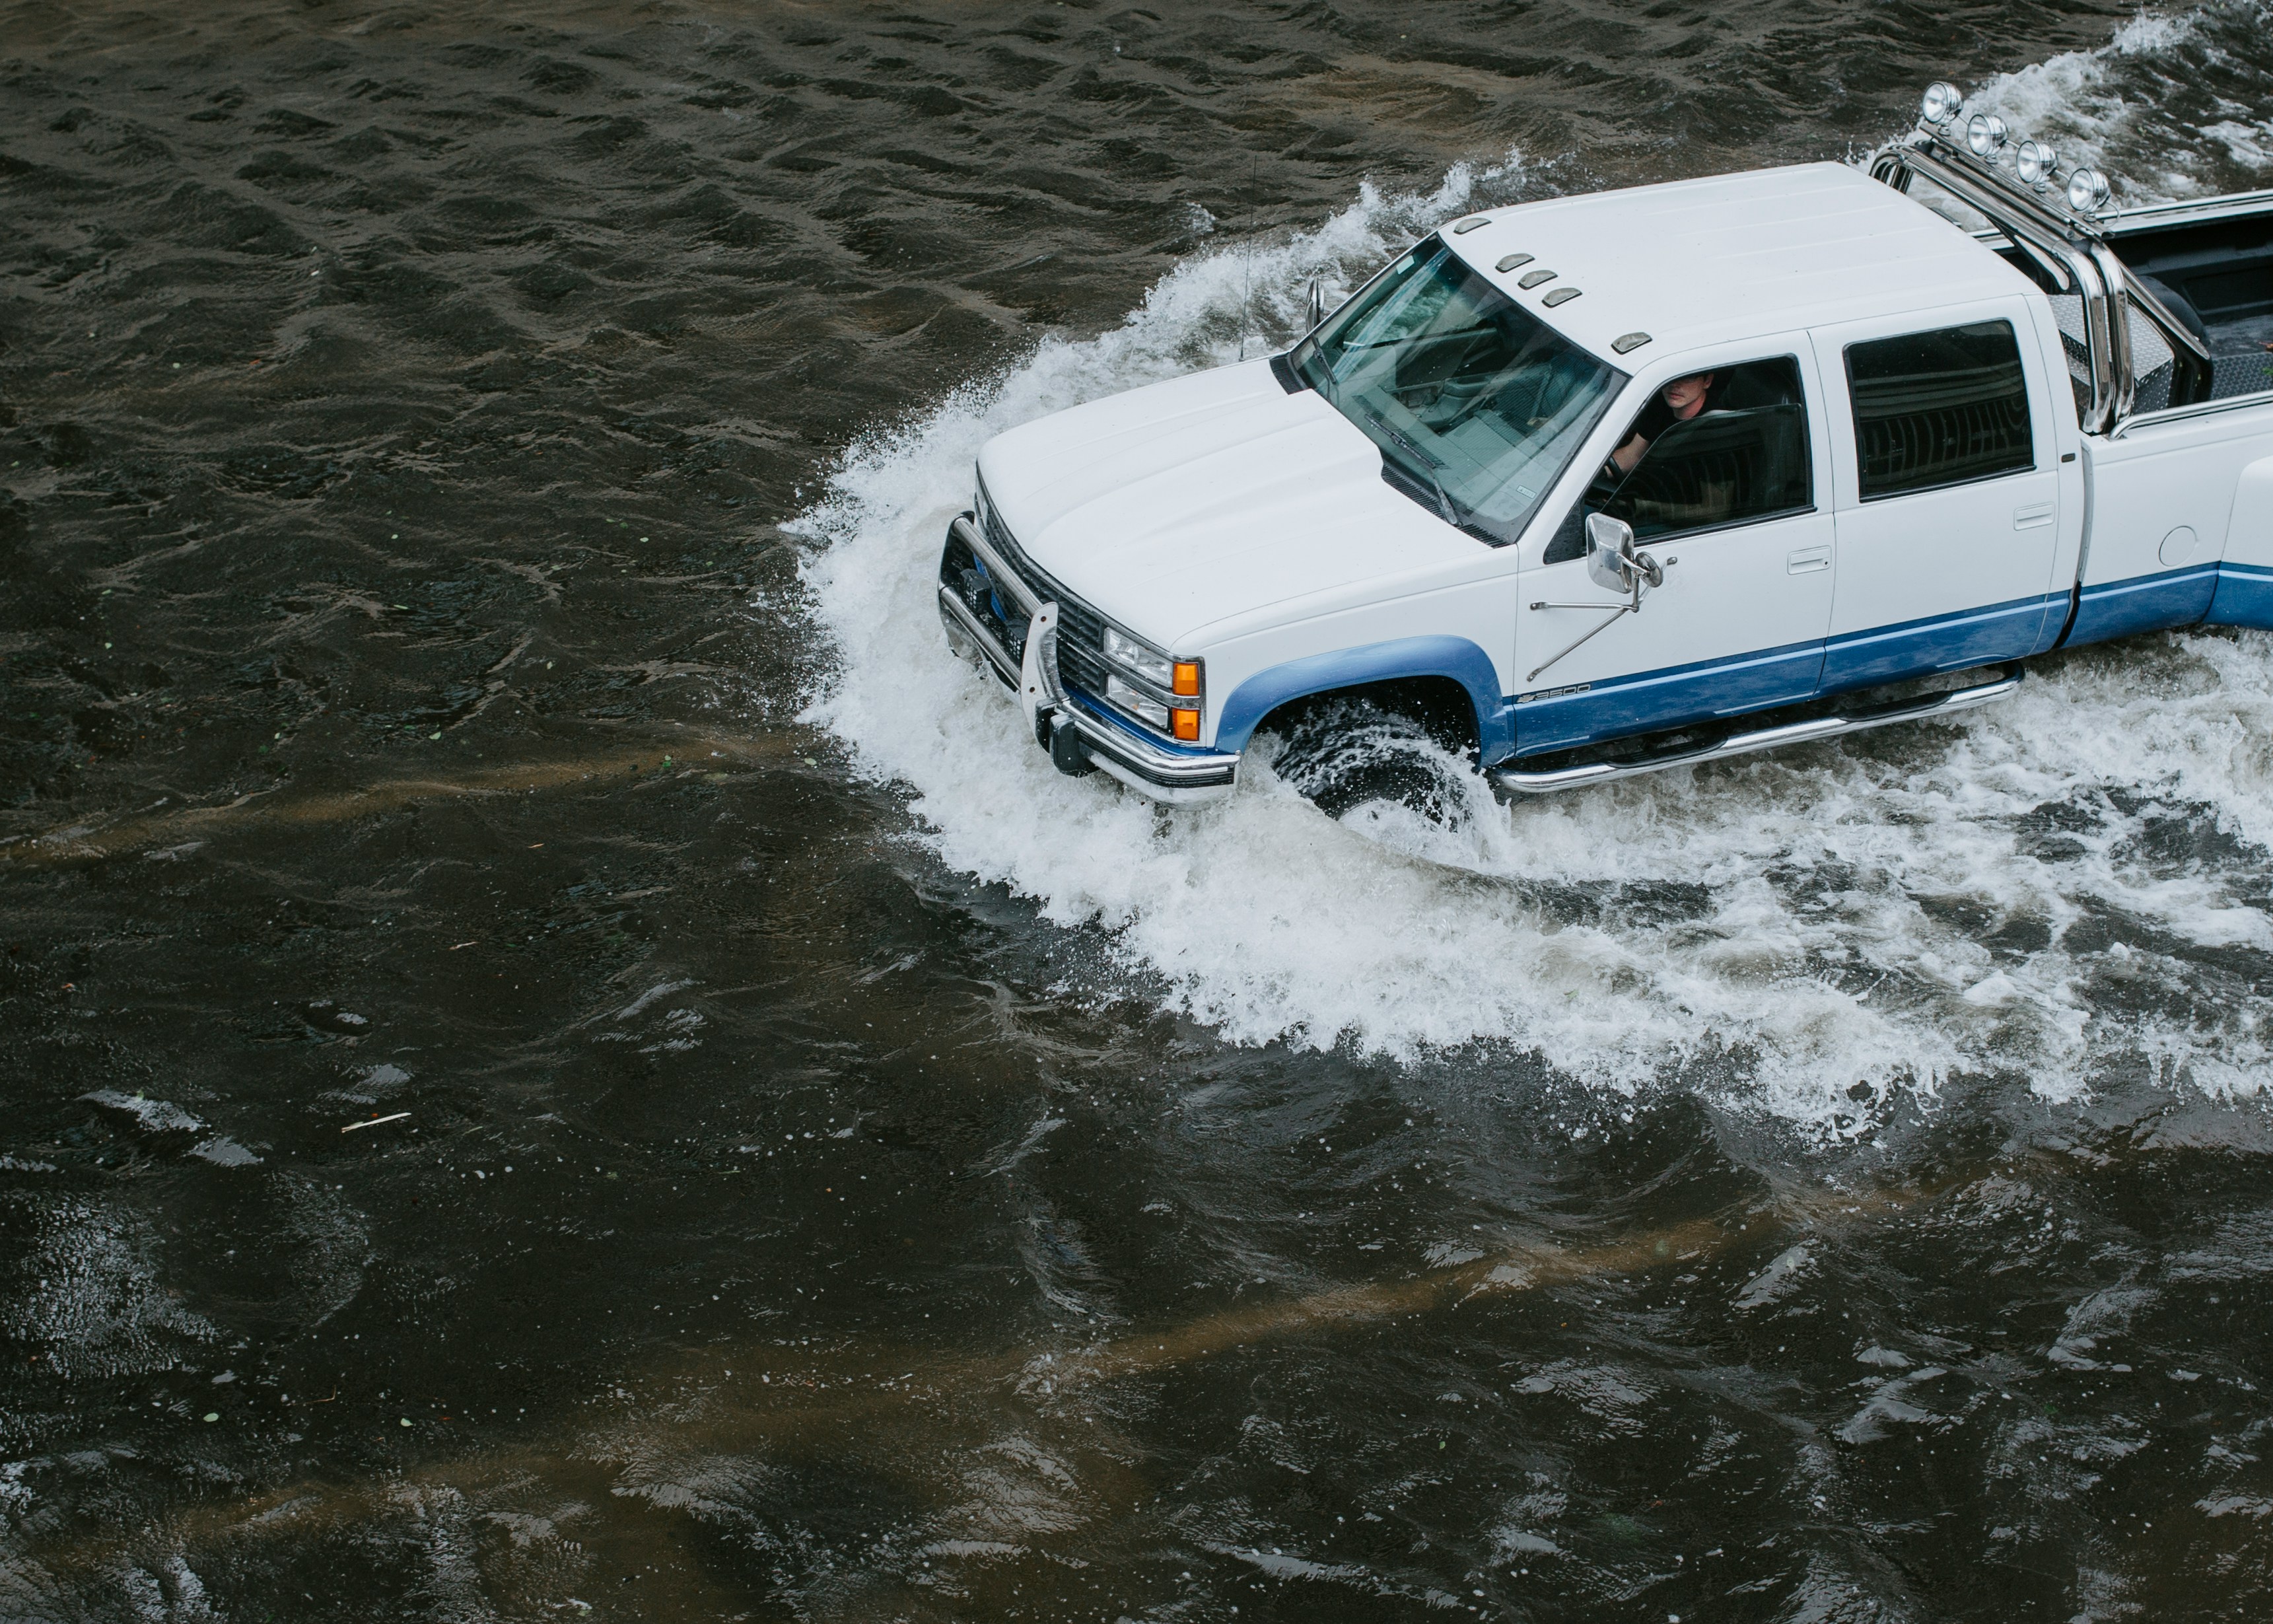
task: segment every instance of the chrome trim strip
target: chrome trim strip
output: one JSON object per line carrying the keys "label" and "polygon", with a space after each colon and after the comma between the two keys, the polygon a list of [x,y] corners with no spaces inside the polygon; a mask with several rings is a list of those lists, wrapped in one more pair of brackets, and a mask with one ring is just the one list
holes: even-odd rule
{"label": "chrome trim strip", "polygon": [[2142,205],[2116,211],[2102,219],[2102,229],[2116,235],[2130,226],[2163,225],[2188,222],[2197,218],[2204,220],[2220,219],[2254,206],[2273,207],[2273,189],[2225,195],[2215,198]]}
{"label": "chrome trim strip", "polygon": [[1132,790],[1157,802],[1174,805],[1191,804],[1216,800],[1231,793],[1234,781],[1228,777],[1219,783],[1195,786],[1166,786],[1152,783],[1110,757],[1099,753],[1091,755],[1092,763],[1100,771]]}
{"label": "chrome trim strip", "polygon": [[2273,388],[2212,401],[2201,402],[2134,416],[2117,426],[2107,438],[2122,439],[2135,428],[2185,420],[2240,407],[2254,406],[2262,409],[2273,402]]}
{"label": "chrome trim strip", "polygon": [[1524,793],[1549,793],[1869,729],[1895,723],[1919,720],[1977,706],[2009,695],[2020,687],[2024,674],[2017,670],[1999,680],[1950,691],[1886,710],[1809,719],[1733,735],[1713,744],[1624,763],[1605,762],[1533,773],[1505,767],[1490,770],[1486,776],[1497,788]]}

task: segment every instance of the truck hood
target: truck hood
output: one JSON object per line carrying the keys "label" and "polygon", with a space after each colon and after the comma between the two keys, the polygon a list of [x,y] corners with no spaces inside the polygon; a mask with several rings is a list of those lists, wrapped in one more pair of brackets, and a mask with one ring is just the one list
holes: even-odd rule
{"label": "truck hood", "polygon": [[1180,652],[1194,631],[1226,618],[1364,580],[1474,557],[1482,545],[1384,484],[1378,448],[1313,391],[1287,394],[1264,361],[1199,372],[1082,405],[1004,432],[982,450],[979,467],[995,509],[1030,557],[1070,591],[1137,633]]}

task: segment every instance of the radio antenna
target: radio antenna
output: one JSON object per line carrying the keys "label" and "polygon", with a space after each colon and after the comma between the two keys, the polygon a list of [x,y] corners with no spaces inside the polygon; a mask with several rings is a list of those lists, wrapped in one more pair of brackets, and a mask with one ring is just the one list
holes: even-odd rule
{"label": "radio antenna", "polygon": [[[1250,218],[1250,226],[1243,251],[1243,288],[1240,318],[1241,329],[1239,359],[1244,361],[1248,328],[1252,318],[1252,294],[1253,222]],[[1255,207],[1254,198],[1259,187],[1259,154],[1251,154],[1250,182],[1250,208]]]}

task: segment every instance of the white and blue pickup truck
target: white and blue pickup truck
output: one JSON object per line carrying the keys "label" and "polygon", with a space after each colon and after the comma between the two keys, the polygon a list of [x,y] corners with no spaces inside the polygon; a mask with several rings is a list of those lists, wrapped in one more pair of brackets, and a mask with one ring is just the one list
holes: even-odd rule
{"label": "white and blue pickup truck", "polygon": [[1384,267],[1286,354],[1180,378],[1069,410],[998,435],[979,453],[975,507],[949,527],[937,596],[949,640],[1008,688],[1061,770],[1105,772],[1156,800],[1202,801],[1233,786],[1245,747],[1279,712],[1331,695],[1449,715],[1480,769],[1503,791],[1549,791],[1961,709],[2010,693],[2031,656],[2135,633],[2201,624],[2273,627],[2273,192],[2115,212],[2106,182],[1934,86],[1915,130],[1859,169],[1820,163],[1512,206],[1459,218]]}

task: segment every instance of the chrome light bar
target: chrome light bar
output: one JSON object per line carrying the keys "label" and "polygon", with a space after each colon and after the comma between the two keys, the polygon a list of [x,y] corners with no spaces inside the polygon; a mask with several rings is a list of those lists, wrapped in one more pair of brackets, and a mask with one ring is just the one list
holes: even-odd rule
{"label": "chrome light bar", "polygon": [[2104,173],[2085,165],[2063,169],[2055,148],[2034,139],[2014,141],[2002,117],[1984,110],[1964,117],[1965,101],[1954,85],[1938,80],[1922,95],[1917,121],[1917,131],[1952,155],[1963,152],[2001,181],[2014,183],[2014,189],[2050,202],[2076,222],[2090,226],[2111,213],[2112,187]]}

